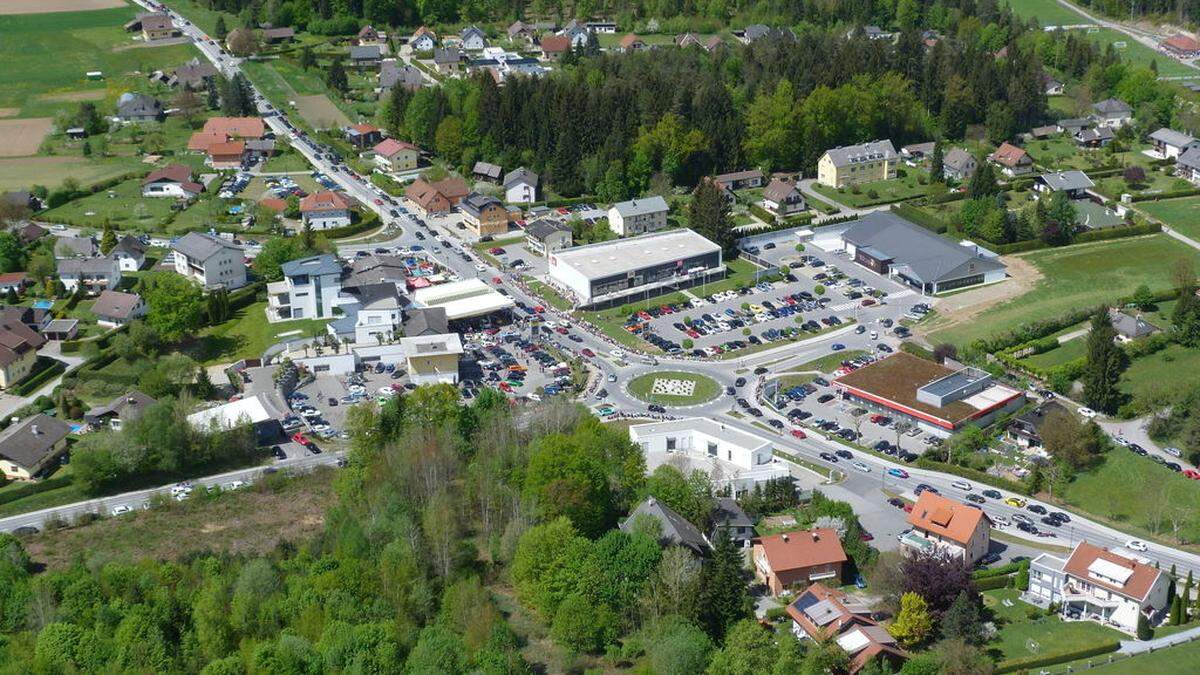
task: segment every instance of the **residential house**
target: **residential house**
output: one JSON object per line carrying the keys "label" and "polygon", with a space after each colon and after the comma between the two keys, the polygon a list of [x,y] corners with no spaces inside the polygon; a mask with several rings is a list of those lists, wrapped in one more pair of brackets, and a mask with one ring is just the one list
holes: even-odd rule
{"label": "residential house", "polygon": [[792,620],[792,632],[798,639],[833,640],[850,656],[848,673],[855,675],[873,661],[886,660],[892,671],[898,670],[908,655],[898,647],[895,640],[883,626],[879,625],[869,607],[838,590],[830,588],[821,583],[814,583],[797,596],[785,609]]}
{"label": "residential house", "polygon": [[26,223],[14,231],[17,236],[24,244],[30,244],[44,236],[48,233],[47,229],[34,223]]}
{"label": "residential house", "polygon": [[665,200],[660,196],[654,196],[631,200],[614,204],[607,210],[610,229],[619,236],[632,236],[659,231],[666,227],[669,208]]}
{"label": "residential house", "polygon": [[418,385],[435,384],[457,384],[459,380],[459,362],[464,351],[460,337],[456,332],[438,335],[408,336],[400,338],[399,342],[406,362],[409,380]]}
{"label": "residential house", "polygon": [[1111,143],[1115,138],[1115,134],[1112,128],[1105,126],[1080,129],[1073,134],[1073,138],[1078,146],[1082,148],[1094,149],[1104,147]]}
{"label": "residential house", "polygon": [[151,122],[163,120],[164,115],[163,105],[155,98],[144,94],[127,92],[119,97],[116,105],[117,117],[124,122]]}
{"label": "residential house", "polygon": [[740,171],[717,175],[713,177],[713,181],[727,190],[733,191],[763,187],[765,179],[763,172],[757,169]]}
{"label": "residential house", "polygon": [[1154,147],[1154,151],[1161,157],[1165,159],[1176,159],[1190,148],[1198,145],[1197,139],[1188,134],[1167,128],[1161,128],[1150,134],[1149,139]]}
{"label": "residential house", "polygon": [[420,26],[410,38],[408,43],[412,50],[418,52],[427,52],[433,50],[437,44],[437,36],[433,31],[424,26]]}
{"label": "residential house", "polygon": [[578,48],[583,47],[587,44],[589,37],[589,32],[585,27],[573,19],[560,31],[559,35],[567,38],[570,42],[572,48]]}
{"label": "residential house", "polygon": [[1088,195],[1088,191],[1094,187],[1094,183],[1084,172],[1077,170],[1071,170],[1045,174],[1034,179],[1033,187],[1035,199],[1042,194],[1048,195],[1058,192],[1065,192],[1069,199],[1085,199]]}
{"label": "residential house", "polygon": [[780,219],[784,219],[802,212],[807,208],[806,200],[796,184],[791,182],[778,179],[773,179],[763,191],[763,207]]}
{"label": "residential house", "polygon": [[1035,409],[1015,417],[1006,429],[1006,438],[1020,447],[1035,450],[1044,446],[1040,433],[1047,419],[1056,413],[1069,415],[1073,414],[1057,401],[1049,401],[1039,405]]}
{"label": "residential house", "polygon": [[748,44],[761,40],[766,40],[772,42],[796,42],[796,34],[789,28],[774,28],[761,24],[755,24],[746,27],[743,31],[733,31],[733,35],[741,42]]}
{"label": "residential house", "polygon": [[503,184],[505,192],[505,203],[524,203],[529,204],[537,201],[538,194],[539,176],[525,167],[520,167],[504,175]]}
{"label": "residential house", "polygon": [[988,158],[993,164],[1000,168],[1002,174],[1010,178],[1027,174],[1033,170],[1033,160],[1025,150],[1008,142],[1003,142]]}
{"label": "residential house", "polygon": [[217,74],[217,69],[208,61],[195,57],[177,69],[172,74],[175,83],[193,91],[205,90],[210,82]]}
{"label": "residential house", "polygon": [[498,165],[481,161],[477,161],[474,165],[472,171],[472,176],[477,180],[496,184],[500,184],[503,173],[502,167]]}
{"label": "residential house", "polygon": [[109,257],[115,259],[121,272],[135,272],[141,269],[145,262],[146,246],[140,239],[131,235],[126,235],[120,238],[116,245],[109,253]]}
{"label": "residential house", "polygon": [[548,35],[541,38],[538,42],[538,47],[541,53],[541,59],[548,61],[558,60],[572,49],[572,43],[570,37],[555,35]]}
{"label": "residential house", "polygon": [[710,53],[726,45],[720,35],[713,35],[704,42],[703,47],[706,51]]}
{"label": "residential house", "polygon": [[827,150],[818,161],[818,182],[829,187],[839,188],[849,185],[895,179],[899,158],[890,140],[883,140]]}
{"label": "residential house", "polygon": [[344,136],[349,143],[360,150],[375,146],[383,140],[383,131],[371,124],[359,123],[350,126],[344,129]]}
{"label": "residential house", "polygon": [[59,259],[56,264],[58,277],[68,291],[72,292],[81,287],[89,293],[97,293],[105,289],[114,288],[119,282],[122,276],[119,264],[112,256],[103,257]]}
{"label": "residential house", "polygon": [[492,236],[503,234],[508,230],[508,212],[497,198],[473,192],[460,201],[459,208],[464,216],[464,222],[476,237]]}
{"label": "residential house", "polygon": [[462,179],[454,177],[448,177],[440,181],[429,183],[420,177],[405,187],[405,197],[414,204],[419,211],[426,215],[446,212],[459,203],[469,192],[467,185]]}
{"label": "residential house", "polygon": [[19,294],[23,292],[26,287],[32,283],[26,272],[12,272],[0,274],[0,294],[6,295],[11,292]]}
{"label": "residential house", "polygon": [[1043,126],[1034,127],[1030,130],[1029,134],[1033,139],[1042,140],[1048,139],[1061,133],[1056,125],[1045,125]]}
{"label": "residential house", "polygon": [[412,307],[405,312],[402,327],[403,335],[407,337],[417,337],[446,334],[450,332],[446,310],[442,307],[434,307],[420,308]]}
{"label": "residential house", "polygon": [[527,24],[519,19],[508,26],[506,30],[506,34],[509,40],[515,42],[522,39],[528,41],[532,41],[536,35],[536,31],[531,25]]}
{"label": "residential house", "polygon": [[1175,171],[1176,175],[1185,179],[1194,184],[1200,184],[1200,146],[1189,148],[1178,157],[1176,161]]}
{"label": "residential house", "polygon": [[585,28],[589,33],[615,34],[618,27],[616,23],[611,21],[590,21],[585,23]]}
{"label": "residential house", "polygon": [[665,547],[672,545],[683,547],[697,556],[705,556],[711,547],[708,540],[701,531],[671,508],[651,495],[640,503],[619,526],[623,532],[635,532],[639,520],[650,519],[657,522],[659,526],[658,544]]}
{"label": "residential house", "polygon": [[1046,96],[1059,96],[1064,94],[1064,83],[1049,74],[1043,74],[1042,79],[1043,89]]}
{"label": "residential house", "polygon": [[172,38],[178,34],[172,23],[170,17],[165,13],[161,12],[141,13],[135,20],[139,25],[143,39],[147,42]]}
{"label": "residential house", "polygon": [[335,191],[323,190],[308,195],[301,199],[299,207],[304,225],[309,226],[315,230],[325,230],[349,226],[352,221],[350,206],[345,197]]}
{"label": "residential house", "polygon": [[368,69],[375,69],[379,67],[382,59],[382,48],[378,45],[356,45],[350,47],[349,56],[350,65],[355,68],[363,70]]}
{"label": "residential house", "polygon": [[202,133],[220,136],[230,139],[260,139],[266,134],[266,128],[263,119],[258,117],[215,117],[207,119],[203,127]]}
{"label": "residential house", "polygon": [[205,163],[215,169],[241,169],[246,163],[246,141],[236,140],[237,141],[216,142],[208,146],[208,158]]}
{"label": "residential house", "polygon": [[931,141],[906,145],[901,147],[900,154],[905,163],[911,166],[915,166],[930,157],[933,153],[936,143]]}
{"label": "residential house", "polygon": [[647,49],[647,45],[640,37],[635,34],[630,33],[622,37],[619,42],[617,47],[617,51],[623,53],[630,53]]}
{"label": "residential house", "polygon": [[1081,130],[1092,126],[1092,121],[1084,118],[1067,118],[1056,121],[1056,126],[1061,133],[1067,133],[1072,135]]}
{"label": "residential house", "polygon": [[296,319],[317,319],[333,317],[342,289],[342,267],[333,254],[324,254],[285,262],[281,267],[283,276],[281,281],[269,283],[267,289],[268,305],[266,310],[268,319],[272,321],[280,321]]}
{"label": "residential house", "polygon": [[0,471],[8,480],[34,481],[52,468],[67,449],[67,439],[71,429],[67,423],[48,415],[39,413],[11,425],[0,434]]}
{"label": "residential house", "polygon": [[362,27],[356,36],[357,45],[381,45],[385,42],[378,31],[371,25],[369,24]]}
{"label": "residential house", "polygon": [[410,65],[399,65],[395,59],[389,59],[382,62],[379,78],[380,97],[386,94],[394,87],[399,86],[413,93],[424,86],[424,77],[419,69]]}
{"label": "residential house", "polygon": [[713,524],[708,540],[713,541],[718,539],[722,532],[737,546],[749,548],[755,535],[754,521],[740,506],[735,498],[727,497],[718,498],[710,519]]}
{"label": "residential house", "polygon": [[184,199],[194,198],[204,191],[204,186],[200,183],[195,181],[190,167],[182,164],[172,164],[163,168],[153,171],[142,180],[142,197],[168,197]]}
{"label": "residential house", "polygon": [[54,253],[56,258],[89,257],[97,255],[99,250],[94,239],[90,237],[74,235],[58,236],[54,243]]}
{"label": "residential house", "polygon": [[103,428],[108,428],[119,431],[124,424],[140,418],[148,407],[157,403],[155,399],[137,390],[133,390],[115,398],[107,404],[88,410],[84,415],[84,421],[96,429]]}
{"label": "residential house", "polygon": [[536,255],[547,256],[552,252],[571,247],[573,242],[572,228],[557,218],[546,217],[533,222],[526,225],[526,247]]}
{"label": "residential house", "polygon": [[977,160],[973,155],[960,148],[954,148],[945,154],[943,165],[943,175],[945,179],[960,182],[966,181],[973,175],[977,168]]}
{"label": "residential house", "polygon": [[142,297],[136,293],[128,293],[111,290],[103,290],[94,303],[90,311],[97,317],[97,323],[102,326],[113,327],[121,326],[145,315],[147,307]]}
{"label": "residential house", "polygon": [[1111,321],[1117,334],[1116,338],[1117,342],[1126,343],[1161,332],[1159,327],[1143,318],[1140,314],[1135,316],[1116,308],[1110,308],[1109,312]]}
{"label": "residential house", "polygon": [[470,26],[460,31],[459,36],[461,43],[461,48],[468,51],[480,51],[488,47],[488,43],[486,35],[483,30],[475,26]]}
{"label": "residential house", "polygon": [[1160,45],[1161,49],[1166,53],[1180,59],[1192,59],[1200,56],[1200,42],[1187,35],[1181,34],[1176,34],[1163,41]]}
{"label": "residential house", "polygon": [[1030,563],[1028,589],[1022,597],[1042,606],[1058,605],[1059,611],[1065,618],[1095,621],[1131,634],[1136,634],[1139,617],[1144,615],[1152,626],[1156,624],[1169,605],[1171,580],[1168,574],[1130,551],[1102,548],[1081,540],[1066,559],[1045,553],[1038,556]]}
{"label": "residential house", "polygon": [[206,288],[222,287],[230,290],[242,287],[247,284],[247,269],[242,248],[225,239],[204,233],[190,232],[172,244],[171,248],[174,253],[174,266],[177,273],[199,283]]}
{"label": "residential house", "polygon": [[372,148],[373,158],[374,163],[382,169],[388,172],[395,172],[412,170],[417,168],[420,155],[420,147],[408,142],[390,138],[382,141]]}
{"label": "residential house", "polygon": [[1132,119],[1132,108],[1125,102],[1115,98],[1111,98],[1099,102],[1093,105],[1092,120],[1098,125],[1115,129],[1129,124]]}
{"label": "residential house", "polygon": [[343,316],[328,323],[328,331],[339,338],[348,339],[360,345],[381,344],[399,335],[403,319],[405,301],[395,283],[380,283],[344,288],[345,297],[341,299]]}
{"label": "residential house", "polygon": [[37,331],[50,323],[50,315],[46,312],[42,323],[35,328],[20,320],[15,311],[6,311],[0,319],[0,388],[7,389],[24,379],[31,373],[38,359],[38,349],[45,344],[46,338]]}
{"label": "residential house", "polygon": [[936,553],[964,560],[972,565],[987,554],[990,544],[991,520],[982,510],[929,491],[923,491],[907,518],[912,530],[903,535],[901,540],[902,549],[912,553]]}
{"label": "residential house", "polygon": [[[862,27],[862,32],[863,36],[870,40],[888,40],[894,37],[894,33],[888,32],[875,25],[867,25]],[[851,30],[847,37],[851,37],[855,31]]]}
{"label": "residential house", "polygon": [[265,44],[280,44],[290,42],[295,39],[295,29],[292,27],[266,27],[260,30],[260,37]]}
{"label": "residential house", "polygon": [[765,584],[774,596],[782,595],[787,591],[801,589],[816,581],[833,579],[835,584],[840,583],[844,565],[848,559],[836,530],[825,528],[815,528],[810,530],[800,530],[757,539],[752,542],[752,557],[756,579]]}
{"label": "residential house", "polygon": [[443,49],[435,49],[433,58],[437,71],[444,74],[455,74],[460,71],[463,59],[461,51],[456,46]]}
{"label": "residential house", "polygon": [[54,317],[48,310],[30,307],[14,306],[0,307],[0,325],[13,324],[20,324],[25,326],[35,333],[41,332]]}

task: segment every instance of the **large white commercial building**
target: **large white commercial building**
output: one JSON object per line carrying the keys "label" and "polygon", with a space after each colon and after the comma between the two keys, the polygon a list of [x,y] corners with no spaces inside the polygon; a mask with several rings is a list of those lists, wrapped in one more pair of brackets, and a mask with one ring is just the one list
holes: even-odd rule
{"label": "large white commercial building", "polygon": [[755,484],[790,475],[786,466],[774,459],[771,443],[768,439],[730,427],[707,418],[686,418],[677,420],[633,425],[629,427],[630,440],[642,448],[646,458],[648,472],[660,465],[669,463],[682,469],[686,473],[698,468],[708,474],[716,487],[732,486],[735,493],[753,489]]}
{"label": "large white commercial building", "polygon": [[413,302],[417,307],[426,308],[442,307],[445,311],[447,319],[451,321],[475,318],[513,308],[515,304],[511,297],[499,293],[479,279],[467,279],[461,281],[435,285],[415,290],[412,296]]}
{"label": "large white commercial building", "polygon": [[707,278],[721,276],[724,272],[722,249],[719,245],[688,229],[678,229],[617,240],[575,247],[553,252],[549,256],[549,275],[552,283],[568,294],[577,308],[612,302],[638,294],[655,294],[663,289],[694,285]]}

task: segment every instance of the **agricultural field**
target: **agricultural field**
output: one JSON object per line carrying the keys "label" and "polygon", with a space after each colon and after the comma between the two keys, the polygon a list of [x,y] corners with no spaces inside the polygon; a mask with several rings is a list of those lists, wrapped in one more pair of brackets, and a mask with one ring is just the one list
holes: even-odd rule
{"label": "agricultural field", "polygon": [[1123,43],[1123,47],[1119,46],[1115,49],[1127,63],[1142,67],[1149,67],[1152,61],[1156,64],[1159,75],[1165,77],[1200,76],[1200,69],[1182,63],[1166,55],[1159,53],[1135,40],[1124,33],[1107,28],[1088,29],[1088,36],[1100,45],[1102,49],[1111,44],[1119,45]]}
{"label": "agricultural field", "polygon": [[1189,237],[1200,239],[1200,196],[1193,196],[1166,200],[1139,202],[1135,206],[1138,210],[1142,211],[1182,234]]}
{"label": "agricultural field", "polygon": [[36,157],[0,159],[0,190],[11,190],[26,189],[33,185],[42,185],[52,189],[58,187],[68,178],[73,178],[81,184],[86,185],[117,177],[139,169],[144,166],[136,159],[124,157],[82,162],[76,157],[53,157],[40,156]]}
{"label": "agricultural field", "polygon": [[[344,124],[363,115],[373,116],[375,105],[373,101],[352,104],[344,101],[326,86],[322,77],[324,71],[321,67],[306,71],[289,59],[282,58],[270,61],[251,61],[243,64],[243,70],[271,103],[282,110],[296,110],[312,128],[325,128],[331,123]],[[369,98],[374,97],[373,93],[368,96],[366,90],[374,85],[366,78],[349,72],[349,79],[355,94]]]}
{"label": "agricultural field", "polygon": [[932,341],[965,345],[976,339],[1001,333],[1016,326],[1059,315],[1087,305],[1112,301],[1131,294],[1139,285],[1145,284],[1155,291],[1170,287],[1170,267],[1173,260],[1185,256],[1200,265],[1200,253],[1164,235],[1142,237],[1031,252],[1018,257],[1036,266],[1042,277],[1031,290],[1020,296],[983,310],[974,320],[938,330],[936,317],[930,326]]}

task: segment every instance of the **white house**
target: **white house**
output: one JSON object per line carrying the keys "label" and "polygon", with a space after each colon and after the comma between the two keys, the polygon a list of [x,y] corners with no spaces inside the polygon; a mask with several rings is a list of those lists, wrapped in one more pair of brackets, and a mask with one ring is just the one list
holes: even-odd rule
{"label": "white house", "polygon": [[404,299],[393,282],[361,285],[348,289],[340,299],[343,315],[328,324],[328,331],[339,338],[348,339],[357,344],[381,344],[390,341],[400,334],[403,316]]}
{"label": "white house", "polygon": [[539,178],[536,174],[522,166],[504,175],[503,184],[505,192],[505,203],[532,203],[537,201],[537,197]]}
{"label": "white house", "polygon": [[81,286],[88,292],[94,293],[113,288],[119,283],[122,276],[120,268],[116,260],[111,257],[61,259],[56,262],[58,277],[68,291],[73,292]]}
{"label": "white house", "polygon": [[225,239],[204,233],[190,232],[171,245],[176,272],[201,284],[206,288],[215,288],[222,287],[230,290],[242,287],[247,284],[247,268],[243,259],[244,253],[240,247]]}
{"label": "white house", "polygon": [[1132,121],[1132,108],[1126,103],[1118,99],[1111,98],[1099,102],[1093,105],[1092,119],[1097,125],[1117,129],[1128,124]]}
{"label": "white house", "polygon": [[168,197],[184,199],[189,199],[195,197],[204,191],[204,186],[193,180],[191,169],[185,165],[173,164],[166,167],[153,171],[143,179],[142,188],[143,197]]}
{"label": "white house", "polygon": [[409,40],[409,44],[413,51],[432,51],[436,46],[436,34],[425,26],[420,26]]}
{"label": "white house", "polygon": [[95,301],[90,311],[96,316],[98,325],[112,327],[123,325],[146,314],[147,306],[140,295],[135,293],[125,293],[112,290],[104,290]]}
{"label": "white house", "polygon": [[327,318],[332,317],[334,307],[339,305],[342,268],[333,254],[324,254],[286,262],[282,266],[284,280],[268,284],[268,300],[267,315],[269,320],[278,321],[294,319]]}
{"label": "white house", "polygon": [[902,549],[911,552],[934,551],[973,563],[987,554],[990,544],[991,519],[981,510],[929,491],[923,491],[906,519],[912,529],[901,538]]}
{"label": "white house", "polygon": [[409,378],[412,382],[419,385],[444,383],[457,384],[459,377],[459,360],[464,351],[459,335],[454,333],[431,335],[401,338],[400,343],[406,359]]}
{"label": "white house", "polygon": [[123,272],[131,272],[140,270],[145,261],[145,245],[137,238],[130,235],[126,235],[120,239],[115,247],[109,252],[109,256],[117,261],[119,269]]}
{"label": "white house", "polygon": [[633,236],[657,231],[666,227],[669,208],[665,200],[660,196],[646,197],[613,204],[608,211],[608,217],[610,229],[619,236]]}
{"label": "white house", "polygon": [[807,207],[805,199],[796,184],[783,180],[773,179],[763,191],[763,207],[780,218],[786,218],[804,211]]}
{"label": "white house", "polygon": [[483,30],[475,26],[469,26],[461,31],[460,34],[462,49],[469,51],[480,51],[484,49],[488,46],[486,35]]}
{"label": "white house", "polygon": [[1045,554],[1040,555],[1030,563],[1028,589],[1022,598],[1043,606],[1058,603],[1065,617],[1096,621],[1131,634],[1136,634],[1139,615],[1145,615],[1152,626],[1168,607],[1169,575],[1149,564],[1149,560],[1136,558],[1134,553],[1118,549],[1105,549],[1081,540],[1067,559]]}
{"label": "white house", "polygon": [[1191,135],[1163,127],[1150,134],[1149,139],[1153,144],[1155,154],[1164,159],[1176,159],[1189,149],[1198,145],[1197,141]]}
{"label": "white house", "polygon": [[349,206],[344,197],[337,193],[329,190],[324,190],[309,194],[300,200],[299,206],[303,223],[315,230],[323,230],[349,226],[352,220]]}
{"label": "white house", "polygon": [[687,464],[689,470],[698,469],[709,474],[715,486],[722,487],[729,485],[736,494],[753,488],[755,484],[790,475],[787,468],[774,459],[770,441],[762,437],[729,427],[712,419],[695,417],[676,420],[633,425],[628,428],[631,441],[641,447],[646,457],[648,471],[668,462],[674,465]]}

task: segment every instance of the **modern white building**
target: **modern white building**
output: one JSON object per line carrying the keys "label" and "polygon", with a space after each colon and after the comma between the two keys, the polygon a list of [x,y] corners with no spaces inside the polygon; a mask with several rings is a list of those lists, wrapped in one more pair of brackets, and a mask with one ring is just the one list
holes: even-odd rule
{"label": "modern white building", "polygon": [[347,289],[340,299],[343,315],[328,324],[327,331],[341,339],[348,339],[357,344],[368,344],[377,345],[392,341],[399,336],[403,318],[404,299],[394,283],[379,283],[358,286]]}
{"label": "modern white building", "polygon": [[267,318],[272,321],[281,321],[293,319],[330,318],[333,314],[333,308],[339,305],[339,295],[341,291],[341,265],[333,254],[324,254],[286,262],[282,265],[283,281],[268,283],[268,297]]}
{"label": "modern white building", "polygon": [[790,475],[786,466],[774,459],[771,444],[768,439],[733,428],[711,419],[695,417],[669,421],[633,425],[629,427],[630,440],[642,448],[646,458],[648,472],[665,463],[687,466],[685,473],[696,468],[708,474],[716,487],[731,486],[735,493],[753,489],[755,484]]}
{"label": "modern white building", "polygon": [[613,204],[608,211],[608,217],[610,229],[619,236],[634,236],[665,229],[669,208],[665,200],[660,196],[652,196]]}
{"label": "modern white building", "polygon": [[207,408],[188,415],[187,422],[195,429],[204,431],[215,430],[228,430],[247,424],[253,427],[260,442],[278,438],[282,432],[281,421],[287,408],[275,392],[261,392],[255,395]]}
{"label": "modern white building", "polygon": [[1082,540],[1066,559],[1043,553],[1030,563],[1028,590],[1022,598],[1043,606],[1058,603],[1065,618],[1092,620],[1136,635],[1139,614],[1144,614],[1153,627],[1168,607],[1169,575],[1154,567],[1148,560],[1136,558],[1134,553],[1118,549],[1104,549]]}
{"label": "modern white building", "polygon": [[464,350],[459,335],[454,333],[431,335],[401,338],[400,343],[406,360],[409,380],[419,385],[444,383],[457,384],[459,377],[459,361]]}
{"label": "modern white building", "polygon": [[550,281],[557,287],[566,292],[577,308],[612,302],[634,295],[656,293],[667,288],[695,285],[706,279],[721,277],[724,273],[722,249],[719,245],[688,229],[678,229],[592,244],[551,252],[548,259]]}
{"label": "modern white building", "polygon": [[199,283],[206,288],[216,288],[223,287],[230,290],[242,287],[247,284],[247,270],[243,258],[243,250],[238,246],[219,237],[197,232],[190,232],[172,244],[171,248],[174,254],[174,264],[176,272]]}

